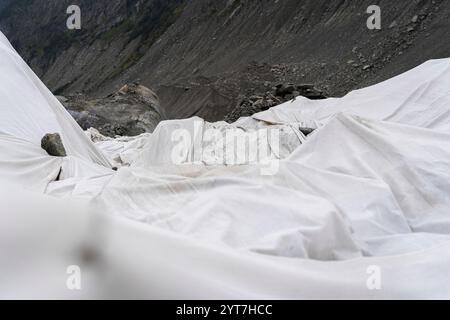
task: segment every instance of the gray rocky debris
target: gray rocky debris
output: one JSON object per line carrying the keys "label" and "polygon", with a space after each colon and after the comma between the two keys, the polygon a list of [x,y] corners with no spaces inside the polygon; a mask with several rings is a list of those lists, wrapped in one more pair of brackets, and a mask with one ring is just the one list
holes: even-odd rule
{"label": "gray rocky debris", "polygon": [[288,83],[282,83],[274,86],[271,91],[269,91],[263,94],[254,94],[250,96],[241,95],[238,100],[237,106],[225,117],[225,121],[231,123],[236,121],[241,117],[249,117],[256,113],[267,110],[270,108],[280,104],[294,99],[299,96],[302,96],[312,100],[325,99],[326,95],[312,84],[302,84],[296,85]]}
{"label": "gray rocky debris", "polygon": [[391,29],[398,26],[398,25],[397,21],[394,21],[390,24],[389,29]]}
{"label": "gray rocky debris", "polygon": [[63,157],[67,156],[65,148],[62,142],[62,140],[59,134],[58,133],[54,133],[52,134],[47,134],[42,138],[41,143],[41,148],[45,150],[49,155],[59,157]]}
{"label": "gray rocky debris", "polygon": [[82,95],[67,97],[69,100],[63,103],[65,107],[82,128],[86,130],[92,127],[96,128],[101,134],[111,137],[120,136],[135,136],[147,132],[152,132],[156,127],[159,122],[165,118],[161,110],[159,99],[153,91],[146,87],[136,83],[125,85],[118,91],[104,98],[96,99],[92,99]]}

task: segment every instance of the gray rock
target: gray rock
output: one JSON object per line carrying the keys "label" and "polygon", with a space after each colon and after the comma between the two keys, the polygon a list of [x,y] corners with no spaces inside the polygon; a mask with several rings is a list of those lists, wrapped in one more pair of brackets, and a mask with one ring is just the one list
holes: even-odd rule
{"label": "gray rock", "polygon": [[276,96],[283,96],[292,94],[296,89],[294,85],[290,84],[284,84],[280,85],[277,85],[277,89],[275,93]]}
{"label": "gray rock", "polygon": [[297,89],[302,90],[309,89],[313,89],[316,87],[312,84],[301,84],[297,86]]}
{"label": "gray rock", "polygon": [[63,157],[67,156],[65,148],[62,142],[62,140],[59,134],[57,133],[53,133],[55,134],[47,134],[42,138],[41,142],[41,146],[49,155],[59,157]]}
{"label": "gray rock", "polygon": [[[247,117],[259,112],[267,110],[272,107],[291,100],[299,96],[305,97],[309,99],[325,99],[326,97],[324,93],[312,84],[302,84],[298,85],[288,84],[278,84],[272,87],[273,92],[267,92],[264,94],[255,94],[248,96],[240,95],[236,107],[225,117],[225,121],[231,123],[237,120],[241,117]],[[310,133],[306,128],[304,134],[308,134]]]}
{"label": "gray rock", "polygon": [[260,99],[253,103],[253,106],[256,108],[261,109],[265,108],[266,105],[263,99]]}
{"label": "gray rock", "polygon": [[303,127],[300,127],[299,130],[306,136],[307,136],[314,132],[315,130],[315,129]]}
{"label": "gray rock", "polygon": [[75,96],[69,97],[69,101],[64,104],[66,108],[82,128],[86,130],[92,127],[96,128],[102,134],[110,137],[121,136],[135,136],[147,132],[152,132],[160,121],[165,118],[160,105],[159,99],[153,91],[146,87],[138,84],[127,84],[118,91],[104,98],[97,99],[93,99],[83,96]]}
{"label": "gray rock", "polygon": [[62,96],[55,96],[58,100],[59,102],[64,103],[68,101],[68,99],[66,97]]}
{"label": "gray rock", "polygon": [[393,21],[390,25],[389,27],[390,29],[398,26],[398,25],[397,21]]}
{"label": "gray rock", "polygon": [[258,101],[262,99],[263,99],[263,97],[255,95],[251,96],[249,99],[252,101]]}

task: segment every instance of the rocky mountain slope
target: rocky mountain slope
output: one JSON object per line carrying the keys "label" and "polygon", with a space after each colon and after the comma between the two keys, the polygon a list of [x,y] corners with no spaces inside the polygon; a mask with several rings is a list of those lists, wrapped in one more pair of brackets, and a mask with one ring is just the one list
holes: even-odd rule
{"label": "rocky mountain slope", "polygon": [[57,94],[70,94],[81,93],[94,97],[102,97],[117,91],[126,83],[138,82],[156,91],[167,118],[180,118],[198,115],[209,120],[222,120],[232,112],[236,113],[236,105],[252,95],[267,96],[277,84],[313,85],[326,95],[339,96],[351,90],[378,82],[414,67],[428,59],[450,57],[450,0],[376,0],[382,11],[382,30],[369,30],[366,25],[368,6],[375,3],[371,0],[98,0],[76,0],[82,11],[82,30],[72,31],[66,29],[66,7],[75,1],[57,0],[0,0],[0,28],[41,78]]}

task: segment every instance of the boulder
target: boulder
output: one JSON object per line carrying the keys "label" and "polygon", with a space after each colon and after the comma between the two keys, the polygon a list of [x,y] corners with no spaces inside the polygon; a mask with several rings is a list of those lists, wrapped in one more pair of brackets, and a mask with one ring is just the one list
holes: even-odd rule
{"label": "boulder", "polygon": [[160,121],[165,118],[162,111],[158,97],[152,90],[144,86],[134,83],[123,86],[116,92],[106,97],[97,99],[92,99],[81,95],[69,97],[67,102],[63,103],[70,113],[82,128],[86,130],[92,127],[98,129],[101,134],[111,137],[120,136],[135,136],[147,132],[152,132]]}
{"label": "boulder", "polygon": [[296,90],[296,87],[292,84],[280,84],[276,86],[275,96],[283,96],[291,94]]}
{"label": "boulder", "polygon": [[63,157],[67,156],[65,148],[62,142],[62,140],[59,134],[57,133],[53,133],[55,134],[47,134],[42,138],[41,143],[41,148],[45,150],[50,156]]}
{"label": "boulder", "polygon": [[300,127],[299,130],[306,136],[310,135],[311,133],[315,131],[315,129],[303,127]]}

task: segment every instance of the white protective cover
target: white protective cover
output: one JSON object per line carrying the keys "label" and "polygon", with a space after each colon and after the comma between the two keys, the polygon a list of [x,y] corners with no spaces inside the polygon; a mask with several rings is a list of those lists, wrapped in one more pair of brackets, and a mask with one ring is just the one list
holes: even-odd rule
{"label": "white protective cover", "polygon": [[[95,150],[86,142],[76,146],[82,150],[61,161],[44,155],[19,121],[27,115],[8,108],[8,114],[17,119],[15,128],[1,118],[0,133],[6,127],[8,132],[0,138],[2,149],[9,150],[0,160],[0,185],[31,183],[38,194],[22,193],[14,188],[0,189],[0,233],[3,240],[0,246],[0,268],[0,297],[30,297],[73,298],[73,292],[68,292],[63,279],[66,265],[79,265],[87,271],[86,290],[74,297],[120,298],[205,298],[337,299],[450,298],[450,93],[450,58],[429,62],[405,74],[373,87],[360,90],[343,98],[312,102],[303,99],[277,107],[231,126],[246,131],[252,128],[273,128],[271,123],[281,124],[280,128],[291,128],[280,143],[290,155],[271,154],[270,158],[276,169],[270,175],[262,174],[265,161],[238,165],[193,161],[175,165],[171,160],[173,149],[170,138],[175,130],[192,126],[194,119],[163,122],[155,132],[132,139],[101,139],[96,143],[116,163],[123,166],[116,172],[99,166],[98,161],[85,154],[85,150]],[[22,87],[36,93],[26,77],[19,77],[28,69],[4,40],[0,66],[10,74],[0,73],[0,82],[14,81],[12,87]],[[98,253],[99,263],[92,262],[86,266],[73,255],[88,245]],[[230,125],[203,123],[202,129],[194,134],[192,142],[215,144],[220,140],[205,140],[205,128],[213,125],[227,131]],[[45,114],[52,115],[50,102],[37,119],[35,127],[46,133],[56,122],[46,121]],[[307,123],[315,124],[320,128],[306,139],[294,129]],[[29,94],[11,89],[0,93],[12,103]],[[62,180],[48,183],[60,167]],[[48,196],[69,198],[68,202],[52,199]],[[27,265],[41,267],[27,270]]]}

